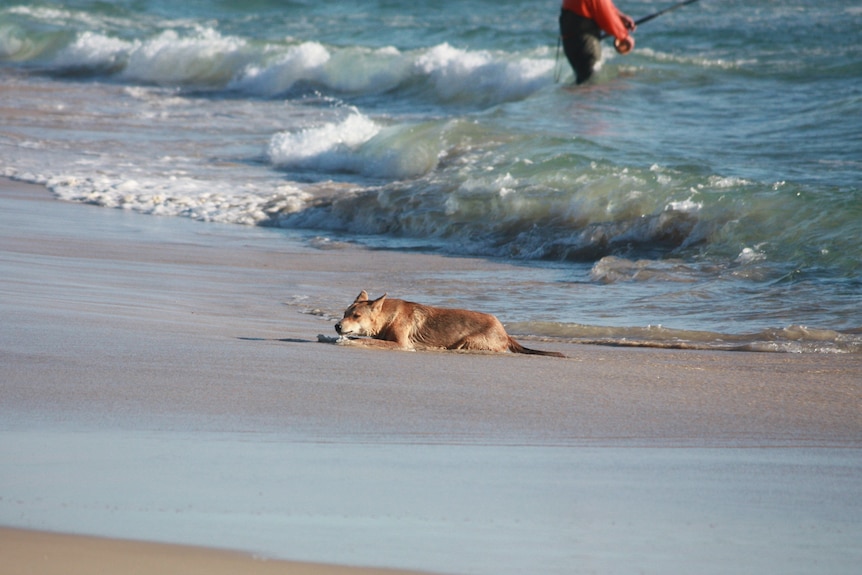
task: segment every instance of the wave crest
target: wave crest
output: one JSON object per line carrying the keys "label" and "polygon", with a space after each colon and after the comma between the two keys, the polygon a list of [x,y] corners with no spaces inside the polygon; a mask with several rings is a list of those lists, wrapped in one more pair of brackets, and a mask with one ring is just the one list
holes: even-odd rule
{"label": "wave crest", "polygon": [[135,44],[129,55],[123,74],[126,78],[159,84],[182,84],[223,86],[236,75],[236,71],[245,65],[251,56],[246,53],[246,42],[240,38],[223,36],[211,28],[200,28],[191,36],[182,36],[174,30],[168,30],[147,41]]}
{"label": "wave crest", "polygon": [[545,59],[510,57],[485,51],[467,51],[454,48],[446,43],[434,47],[417,57],[414,68],[420,76],[426,77],[433,87],[437,95],[445,101],[466,100],[493,103],[521,99],[536,91],[548,83],[554,62]]}
{"label": "wave crest", "polygon": [[279,168],[298,171],[310,170],[316,171],[357,173],[372,178],[403,179],[424,175],[436,167],[440,150],[440,127],[432,123],[421,125],[408,125],[383,127],[354,109],[346,118],[299,131],[279,133],[272,137],[268,150],[268,156],[271,163]]}
{"label": "wave crest", "polygon": [[328,46],[316,41],[269,40],[263,41],[220,32],[216,23],[160,22],[157,26],[134,29],[131,22],[112,22],[106,15],[94,21],[95,16],[58,10],[32,9],[15,14],[22,21],[0,24],[0,59],[27,63],[36,62],[48,72],[106,75],[115,75],[126,81],[182,88],[237,91],[255,96],[276,97],[287,93],[303,82],[337,94],[374,95],[398,90],[407,96],[444,104],[454,103],[483,106],[522,99],[552,83],[553,61],[547,51],[513,52],[460,49],[446,43],[404,52],[394,47]]}

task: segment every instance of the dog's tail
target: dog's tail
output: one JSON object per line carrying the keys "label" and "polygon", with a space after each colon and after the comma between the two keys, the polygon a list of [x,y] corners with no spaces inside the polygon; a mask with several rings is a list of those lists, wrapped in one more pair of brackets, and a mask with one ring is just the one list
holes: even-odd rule
{"label": "dog's tail", "polygon": [[508,350],[513,353],[517,353],[526,354],[548,356],[563,358],[567,358],[564,354],[557,352],[537,350],[527,348],[523,346],[510,336],[508,342]]}

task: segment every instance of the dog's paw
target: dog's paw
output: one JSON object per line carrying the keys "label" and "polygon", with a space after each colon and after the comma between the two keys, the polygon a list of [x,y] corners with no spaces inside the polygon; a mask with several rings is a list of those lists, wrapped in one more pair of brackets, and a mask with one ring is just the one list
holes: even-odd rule
{"label": "dog's paw", "polygon": [[327,343],[341,345],[347,345],[352,341],[347,337],[339,335],[338,337],[333,336],[329,336],[321,334],[318,334],[318,342],[323,343]]}

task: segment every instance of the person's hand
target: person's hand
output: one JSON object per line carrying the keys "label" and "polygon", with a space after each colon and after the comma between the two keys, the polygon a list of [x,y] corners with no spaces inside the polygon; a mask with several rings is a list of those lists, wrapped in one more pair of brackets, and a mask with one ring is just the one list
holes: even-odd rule
{"label": "person's hand", "polygon": [[634,47],[635,43],[634,37],[628,36],[623,39],[615,39],[614,44],[615,48],[617,52],[624,55],[630,53]]}
{"label": "person's hand", "polygon": [[634,32],[636,29],[636,23],[632,18],[627,15],[620,13],[619,16],[625,27],[625,28],[631,32]]}

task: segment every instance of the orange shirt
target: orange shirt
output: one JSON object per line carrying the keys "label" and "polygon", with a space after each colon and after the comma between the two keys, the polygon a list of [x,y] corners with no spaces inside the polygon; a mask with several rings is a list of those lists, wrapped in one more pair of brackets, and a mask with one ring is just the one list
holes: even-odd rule
{"label": "orange shirt", "polygon": [[562,9],[570,11],[595,21],[602,30],[618,39],[623,39],[628,37],[629,33],[619,16],[619,11],[615,6],[611,0],[563,0]]}

